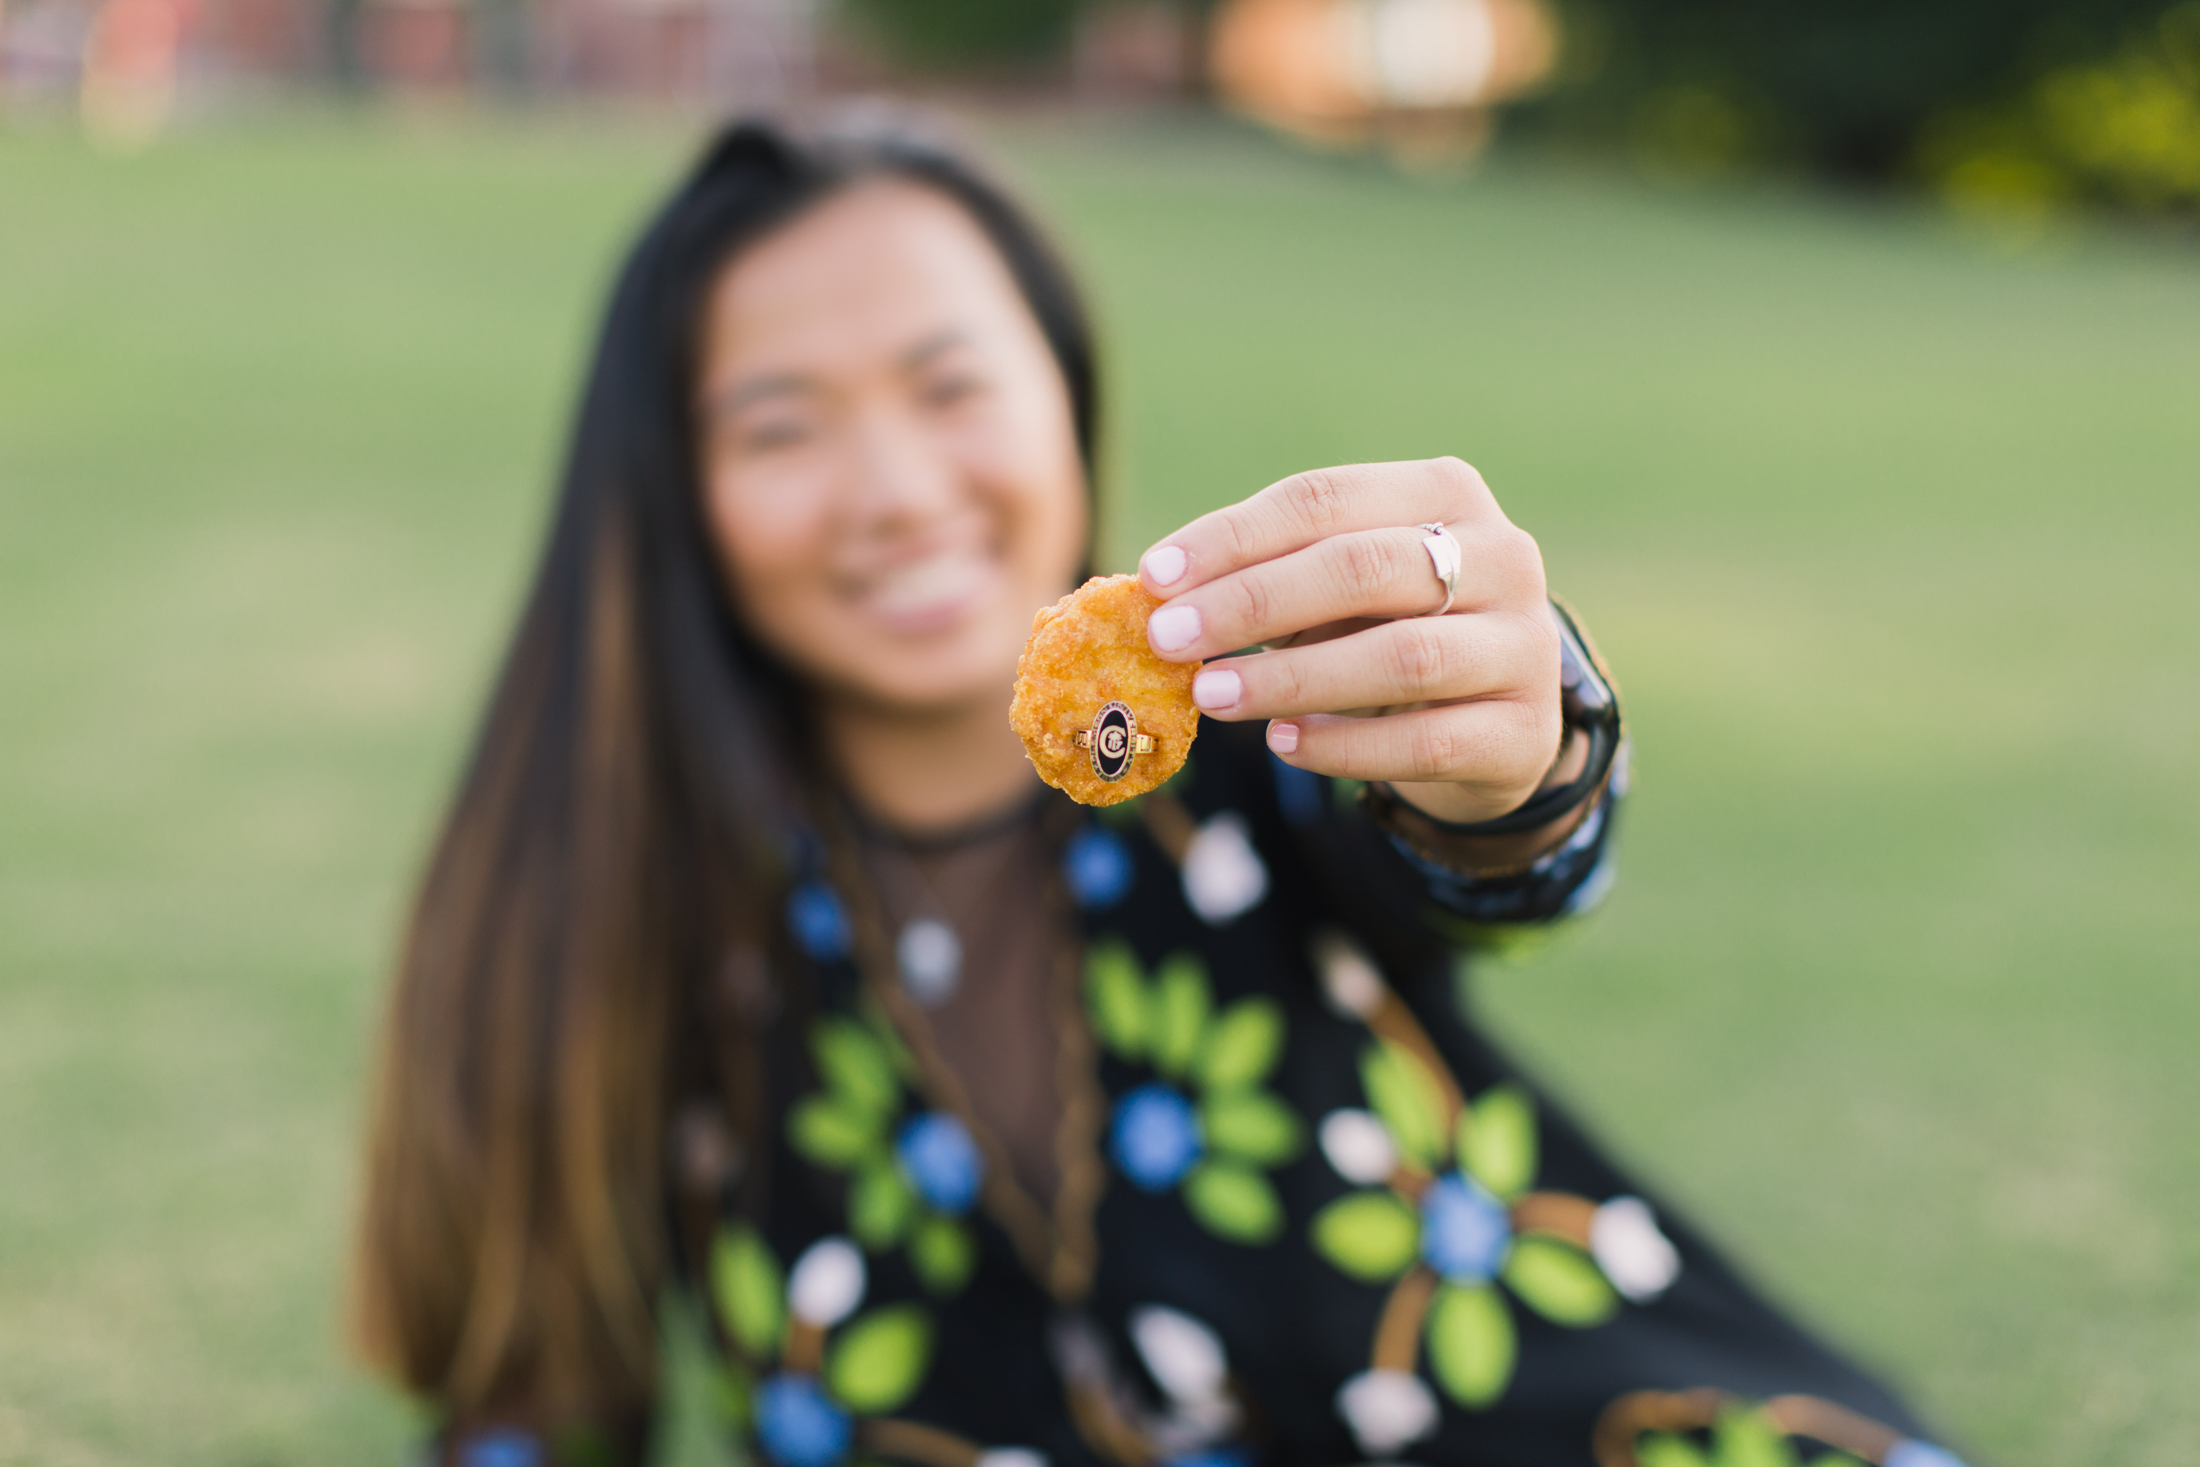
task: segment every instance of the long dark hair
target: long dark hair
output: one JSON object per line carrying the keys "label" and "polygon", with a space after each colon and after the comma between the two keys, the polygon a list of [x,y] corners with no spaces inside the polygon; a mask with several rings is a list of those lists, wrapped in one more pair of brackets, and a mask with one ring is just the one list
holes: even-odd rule
{"label": "long dark hair", "polygon": [[[354,1280],[354,1328],[367,1359],[408,1388],[460,1414],[518,1408],[564,1415],[639,1408],[655,1386],[655,1306],[673,1261],[664,1153],[684,1047],[729,956],[762,946],[797,818],[803,702],[793,678],[738,625],[702,521],[694,400],[701,309],[714,279],[735,254],[828,194],[881,175],[932,186],[968,211],[1004,259],[1059,366],[1091,485],[1098,404],[1089,327],[1069,275],[1032,220],[956,148],[895,118],[842,118],[812,131],[750,120],[724,130],[631,250],[611,299],[578,415],[549,541],[413,911],[387,1018],[376,1090]],[[723,1076],[738,1134],[762,1123],[748,1076]]]}

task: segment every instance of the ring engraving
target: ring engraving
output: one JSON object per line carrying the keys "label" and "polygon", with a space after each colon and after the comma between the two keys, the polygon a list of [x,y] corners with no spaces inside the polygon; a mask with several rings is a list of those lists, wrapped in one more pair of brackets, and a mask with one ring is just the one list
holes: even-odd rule
{"label": "ring engraving", "polygon": [[1114,782],[1124,777],[1137,754],[1154,752],[1156,741],[1150,736],[1137,733],[1135,716],[1128,705],[1119,700],[1111,700],[1099,710],[1089,728],[1076,731],[1074,743],[1088,750],[1094,775],[1105,782]]}

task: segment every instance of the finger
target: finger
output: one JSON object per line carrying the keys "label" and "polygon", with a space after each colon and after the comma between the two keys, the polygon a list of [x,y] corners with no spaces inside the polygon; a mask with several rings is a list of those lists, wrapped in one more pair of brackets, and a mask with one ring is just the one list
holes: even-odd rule
{"label": "finger", "polygon": [[1285,762],[1318,774],[1369,781],[1461,783],[1516,803],[1535,787],[1549,765],[1558,735],[1559,710],[1538,700],[1495,698],[1362,719],[1331,714],[1304,715],[1270,724],[1268,746]]}
{"label": "finger", "polygon": [[1532,696],[1557,687],[1558,659],[1555,634],[1541,634],[1518,617],[1499,614],[1422,618],[1393,622],[1344,638],[1209,663],[1194,681],[1193,695],[1202,712],[1227,722],[1461,699]]}
{"label": "finger", "polygon": [[1499,515],[1494,498],[1475,469],[1454,457],[1422,461],[1344,466],[1304,472],[1270,485],[1244,501],[1203,516],[1164,539],[1141,558],[1140,575],[1149,592],[1165,597],[1177,595],[1228,573],[1349,531],[1431,522],[1451,523]]}
{"label": "finger", "polygon": [[[1446,594],[1427,547],[1428,533],[1416,526],[1349,532],[1240,570],[1179,595],[1153,613],[1148,622],[1149,643],[1158,656],[1175,661],[1201,660],[1248,646],[1280,640],[1306,629],[1340,621],[1418,616],[1439,609]],[[1526,533],[1502,523],[1461,525],[1452,532],[1462,551],[1452,609],[1470,612],[1501,601],[1539,602],[1542,595],[1540,554]]]}

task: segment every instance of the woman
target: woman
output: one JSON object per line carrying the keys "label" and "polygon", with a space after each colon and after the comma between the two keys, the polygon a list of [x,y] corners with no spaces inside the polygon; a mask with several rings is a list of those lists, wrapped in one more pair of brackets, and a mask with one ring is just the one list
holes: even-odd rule
{"label": "woman", "polygon": [[1894,1467],[1942,1463],[1897,1402],[1759,1302],[1695,1236],[1617,1172],[1456,1010],[1454,955],[1585,906],[1601,888],[1624,769],[1616,701],[1570,622],[1547,602],[1538,550],[1456,459],[1303,473],[1182,528],[1142,557],[1157,655],[1206,663],[1194,691],[1209,719],[1186,770],[1162,790],[1098,817],[1037,784],[1005,713],[1029,618],[1080,579],[1090,548],[1096,408],[1091,343],[1069,278],[1022,212],[948,148],[893,130],[801,136],[753,123],[725,134],[635,247],[605,323],[547,552],[416,909],[386,1034],[357,1274],[359,1330],[372,1360],[440,1410],[439,1458],[480,1467],[638,1459],[656,1390],[657,1302],[677,1286],[706,1301],[726,1427],[779,1467],[1264,1461],[1693,1462],[1701,1450],[1836,1448]]}

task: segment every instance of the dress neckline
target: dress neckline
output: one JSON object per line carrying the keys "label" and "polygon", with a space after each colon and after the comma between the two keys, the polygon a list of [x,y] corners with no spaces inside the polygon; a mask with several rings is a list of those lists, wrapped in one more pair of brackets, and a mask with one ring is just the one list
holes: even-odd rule
{"label": "dress neckline", "polygon": [[985,843],[1036,822],[1060,796],[1044,784],[1035,783],[1009,803],[953,826],[936,830],[912,831],[894,826],[843,793],[838,801],[856,838],[865,845],[886,847],[911,856],[945,854]]}

